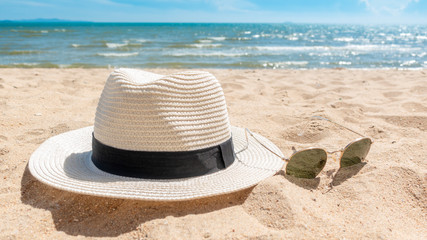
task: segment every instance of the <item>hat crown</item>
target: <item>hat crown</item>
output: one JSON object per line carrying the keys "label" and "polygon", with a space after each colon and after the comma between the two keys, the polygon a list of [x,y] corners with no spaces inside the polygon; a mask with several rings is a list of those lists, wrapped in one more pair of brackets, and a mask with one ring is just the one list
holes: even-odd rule
{"label": "hat crown", "polygon": [[96,139],[106,145],[116,148],[137,151],[188,151],[202,149],[218,145],[231,138],[231,130],[223,91],[217,79],[211,73],[199,71],[189,71],[165,76],[134,69],[116,69],[108,78],[98,104],[96,112],[94,128],[94,135]]}

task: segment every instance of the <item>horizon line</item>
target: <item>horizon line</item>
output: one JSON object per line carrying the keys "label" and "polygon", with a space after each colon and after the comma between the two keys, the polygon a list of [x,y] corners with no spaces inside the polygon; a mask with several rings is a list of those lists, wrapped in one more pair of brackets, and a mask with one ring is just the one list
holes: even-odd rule
{"label": "horizon line", "polygon": [[426,23],[351,23],[323,22],[296,22],[292,21],[274,22],[189,22],[191,21],[176,22],[140,21],[134,21],[130,22],[126,21],[96,21],[78,20],[74,20],[51,18],[38,18],[36,19],[24,19],[16,20],[4,19],[0,19],[0,23],[10,22],[23,23],[104,23],[139,24],[198,24],[313,24],[336,25],[427,25]]}

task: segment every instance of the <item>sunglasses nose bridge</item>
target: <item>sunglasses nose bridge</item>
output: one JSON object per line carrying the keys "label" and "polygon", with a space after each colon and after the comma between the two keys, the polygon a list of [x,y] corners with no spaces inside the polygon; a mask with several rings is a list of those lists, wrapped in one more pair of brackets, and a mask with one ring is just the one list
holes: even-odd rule
{"label": "sunglasses nose bridge", "polygon": [[325,151],[329,154],[333,154],[341,152],[343,152],[342,148],[341,150],[329,151]]}
{"label": "sunglasses nose bridge", "polygon": [[[336,162],[337,162],[338,157],[340,159],[342,155],[343,150],[342,149],[340,150],[330,151],[326,151],[329,156],[331,156],[331,157],[335,163]],[[337,154],[338,153],[340,154]]]}

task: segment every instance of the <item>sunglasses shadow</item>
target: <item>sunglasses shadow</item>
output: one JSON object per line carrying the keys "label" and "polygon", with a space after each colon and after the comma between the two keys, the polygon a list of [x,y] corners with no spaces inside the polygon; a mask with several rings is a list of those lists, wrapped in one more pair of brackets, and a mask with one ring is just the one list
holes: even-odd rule
{"label": "sunglasses shadow", "polygon": [[348,179],[352,177],[358,173],[367,163],[366,162],[362,162],[352,166],[340,168],[338,170],[335,174],[332,179],[332,181],[330,184],[332,187],[337,186],[338,186],[344,182]]}
{"label": "sunglasses shadow", "polygon": [[284,170],[280,170],[277,174],[277,175],[281,175],[285,177],[288,181],[298,186],[306,189],[309,190],[317,189],[320,183],[320,179],[321,178],[317,177],[313,179],[298,178],[287,174],[286,173]]}

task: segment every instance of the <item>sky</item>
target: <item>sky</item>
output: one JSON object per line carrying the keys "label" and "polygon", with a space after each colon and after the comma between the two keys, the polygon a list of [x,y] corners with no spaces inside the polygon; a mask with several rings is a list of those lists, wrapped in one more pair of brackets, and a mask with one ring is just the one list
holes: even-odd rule
{"label": "sky", "polygon": [[54,18],[70,20],[105,22],[219,22],[236,23],[240,22],[255,23],[280,23],[285,22],[308,23],[345,23],[368,24],[427,24],[427,0],[0,0],[0,20],[18,20],[44,18]]}

